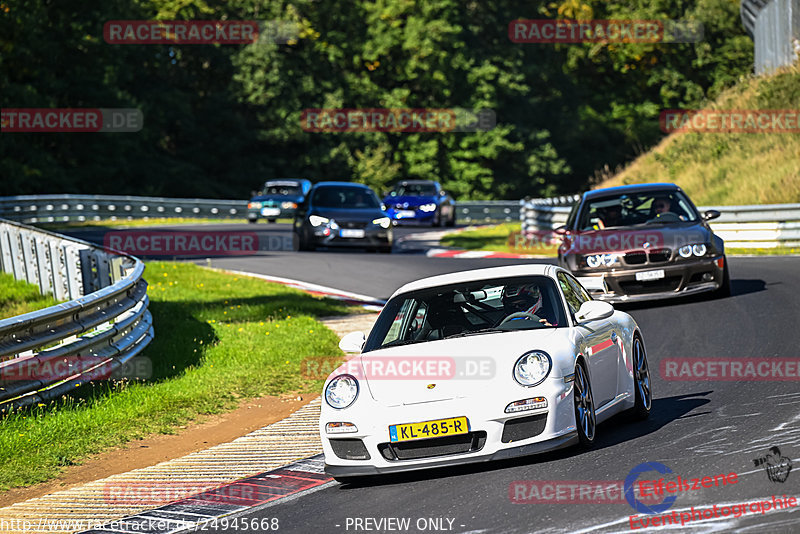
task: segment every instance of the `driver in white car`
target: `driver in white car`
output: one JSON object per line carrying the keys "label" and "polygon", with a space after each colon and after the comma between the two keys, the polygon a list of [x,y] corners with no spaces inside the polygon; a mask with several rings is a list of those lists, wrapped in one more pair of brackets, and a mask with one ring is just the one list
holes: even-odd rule
{"label": "driver in white car", "polygon": [[542,317],[547,315],[542,293],[539,287],[533,284],[525,285],[509,285],[505,286],[502,297],[505,310],[509,313],[524,312],[535,315],[539,318],[539,322],[547,326],[555,326],[546,319]]}

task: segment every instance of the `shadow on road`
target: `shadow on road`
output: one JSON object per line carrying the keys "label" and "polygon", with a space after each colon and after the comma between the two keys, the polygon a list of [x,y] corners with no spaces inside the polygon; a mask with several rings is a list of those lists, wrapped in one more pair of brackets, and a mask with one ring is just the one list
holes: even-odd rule
{"label": "shadow on road", "polygon": [[366,487],[375,487],[447,477],[456,477],[506,469],[512,469],[534,464],[546,464],[572,458],[630,441],[654,432],[674,421],[685,418],[706,415],[711,412],[691,413],[694,409],[712,402],[707,398],[713,391],[708,391],[673,396],[654,400],[649,418],[644,421],[630,422],[626,414],[619,414],[598,426],[596,442],[592,448],[587,450],[577,446],[573,446],[545,453],[504,460],[439,468],[403,473],[366,477],[341,485],[338,489],[345,490]]}

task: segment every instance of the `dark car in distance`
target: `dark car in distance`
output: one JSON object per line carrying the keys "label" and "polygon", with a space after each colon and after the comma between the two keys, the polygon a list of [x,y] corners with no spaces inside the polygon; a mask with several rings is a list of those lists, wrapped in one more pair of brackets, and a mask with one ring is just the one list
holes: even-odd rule
{"label": "dark car in distance", "polygon": [[427,224],[434,226],[455,226],[456,210],[454,199],[444,191],[439,183],[434,181],[414,180],[400,181],[383,199],[386,208],[395,225],[408,223]]}
{"label": "dark car in distance", "polygon": [[310,190],[312,185],[310,181],[305,179],[283,179],[266,181],[261,191],[250,199],[248,206],[248,222],[256,224],[259,218],[266,218],[268,222],[274,222],[279,218],[292,218],[297,207],[301,203]]}
{"label": "dark car in distance", "polygon": [[677,184],[655,183],[614,187],[586,192],[571,210],[566,225],[555,230],[563,237],[558,252],[558,263],[579,277],[596,298],[612,302],[622,302],[675,297],[704,292],[714,292],[719,296],[730,295],[730,279],[723,240],[712,231],[707,222],[720,216],[719,211],[711,210],[701,213]]}
{"label": "dark car in distance", "polygon": [[393,234],[391,220],[374,191],[365,185],[347,182],[320,182],[313,186],[303,203],[299,205],[295,213],[294,224],[294,232],[298,250],[314,250],[317,246],[334,247],[356,247],[388,253],[392,251]]}

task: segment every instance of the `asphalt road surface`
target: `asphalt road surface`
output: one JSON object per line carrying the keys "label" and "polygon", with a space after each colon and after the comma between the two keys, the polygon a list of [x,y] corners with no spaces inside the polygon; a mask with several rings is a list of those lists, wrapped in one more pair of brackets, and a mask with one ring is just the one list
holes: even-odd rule
{"label": "asphalt road surface", "polygon": [[[278,518],[281,533],[410,532],[654,532],[800,532],[800,506],[760,514],[748,504],[783,496],[800,497],[800,398],[797,381],[665,381],[659,374],[659,363],[667,357],[722,357],[797,358],[800,341],[800,257],[730,258],[733,296],[718,301],[700,297],[621,307],[634,316],[644,335],[653,382],[654,398],[650,419],[634,424],[619,417],[600,425],[595,446],[587,451],[575,447],[541,455],[507,461],[389,476],[358,485],[332,483],[295,498],[246,512],[244,518]],[[253,256],[212,258],[212,266],[286,277],[384,298],[405,282],[429,275],[514,263],[527,260],[435,259],[415,251],[390,255],[333,251],[312,252],[266,251]],[[519,481],[553,481],[578,484],[582,481],[622,481],[637,464],[657,461],[671,468],[674,474],[689,479],[737,472],[736,484],[679,493],[674,504],[667,512],[748,503],[747,512],[739,518],[697,519],[681,526],[645,528],[639,523],[631,525],[629,517],[637,512],[626,502],[583,502],[513,503],[514,496],[527,497],[530,486]],[[797,466],[782,483],[770,480],[764,467],[755,465],[774,445]],[[258,232],[288,232],[288,227],[258,225]]]}

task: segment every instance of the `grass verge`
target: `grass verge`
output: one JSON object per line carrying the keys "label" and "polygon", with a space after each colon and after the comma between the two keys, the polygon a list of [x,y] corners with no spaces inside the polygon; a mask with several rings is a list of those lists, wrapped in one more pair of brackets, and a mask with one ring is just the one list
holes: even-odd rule
{"label": "grass verge", "polygon": [[59,303],[51,295],[40,295],[38,286],[22,281],[18,281],[10,274],[4,273],[0,273],[0,319],[3,319],[49,307]]}
{"label": "grass verge", "polygon": [[57,402],[10,414],[0,419],[0,490],[34,484],[56,477],[64,466],[80,463],[87,456],[153,433],[173,433],[178,425],[235,408],[241,399],[292,392],[319,393],[323,380],[308,380],[301,377],[301,362],[308,357],[341,355],[337,336],[317,321],[314,317],[347,314],[350,307],[334,300],[319,298],[284,286],[255,279],[216,272],[187,263],[153,262],[147,264],[146,276],[157,337],[142,355],[152,361],[152,378],[145,381],[117,381],[88,386]]}
{"label": "grass verge", "polygon": [[508,246],[514,243],[514,239],[509,237],[520,232],[522,223],[504,223],[502,224],[479,228],[469,229],[446,235],[441,239],[440,243],[445,246],[468,250],[494,251],[498,252],[550,256],[556,257],[557,253],[557,246],[540,244],[535,244],[534,246],[518,247]]}

